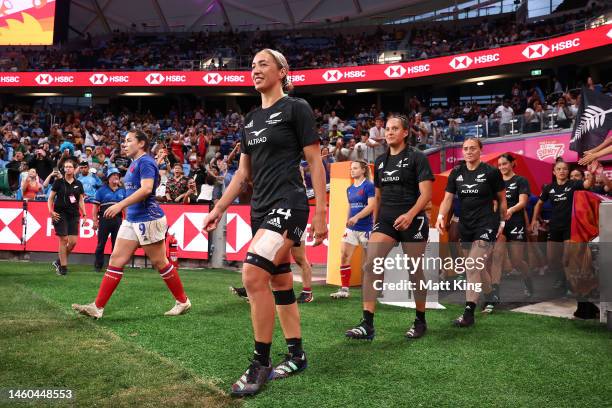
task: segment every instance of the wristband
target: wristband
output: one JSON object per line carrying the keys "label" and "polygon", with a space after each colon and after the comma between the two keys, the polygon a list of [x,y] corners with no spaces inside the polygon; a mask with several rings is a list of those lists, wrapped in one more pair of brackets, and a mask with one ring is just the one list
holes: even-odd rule
{"label": "wristband", "polygon": [[506,227],[505,226],[506,222],[504,221],[500,221],[500,228]]}
{"label": "wristband", "polygon": [[438,214],[438,215],[437,219],[440,220],[444,220],[445,216],[441,214]]}

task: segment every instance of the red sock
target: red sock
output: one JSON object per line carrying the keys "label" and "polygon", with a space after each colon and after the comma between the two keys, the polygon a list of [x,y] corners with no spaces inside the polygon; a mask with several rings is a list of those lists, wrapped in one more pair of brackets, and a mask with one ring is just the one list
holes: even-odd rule
{"label": "red sock", "polygon": [[168,263],[166,266],[159,270],[161,276],[165,282],[167,286],[177,301],[184,303],[187,301],[187,297],[184,291],[182,283],[178,274],[176,270],[172,264]]}
{"label": "red sock", "polygon": [[307,292],[312,292],[312,291],[311,287],[303,287],[302,291]]}
{"label": "red sock", "polygon": [[123,268],[114,267],[109,265],[100,285],[99,291],[97,296],[95,302],[96,307],[100,308],[104,308],[106,304],[112,295],[119,283],[122,278],[123,274]]}
{"label": "red sock", "polygon": [[341,265],[340,270],[342,287],[349,287],[350,285],[351,270],[351,266],[350,264],[348,265]]}

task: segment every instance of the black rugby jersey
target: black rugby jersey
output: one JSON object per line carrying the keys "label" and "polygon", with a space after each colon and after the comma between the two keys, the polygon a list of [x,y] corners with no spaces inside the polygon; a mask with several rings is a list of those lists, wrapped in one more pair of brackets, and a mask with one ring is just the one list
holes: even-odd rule
{"label": "black rugby jersey", "polygon": [[469,170],[465,164],[455,167],[449,175],[446,192],[458,195],[461,205],[461,214],[460,221],[462,225],[470,228],[493,224],[499,220],[499,216],[493,211],[493,202],[497,197],[497,193],[504,190],[504,183],[502,175],[500,171],[486,163],[481,162],[475,170]]}
{"label": "black rugby jersey", "polygon": [[308,202],[299,167],[304,147],[319,141],[315,126],[315,119],[311,107],[304,99],[285,96],[269,107],[264,109],[260,107],[248,113],[245,118],[245,123],[241,137],[241,152],[249,155],[253,182],[253,194],[251,204],[251,212],[254,217],[262,216],[275,208],[284,208],[308,210]]}
{"label": "black rugby jersey", "polygon": [[544,202],[550,200],[552,207],[552,212],[549,224],[550,230],[563,230],[571,228],[571,223],[573,200],[573,195],[576,190],[584,190],[584,185],[582,180],[568,180],[565,184],[559,185],[556,180],[552,183],[544,186],[539,199]]}
{"label": "black rugby jersey", "polygon": [[[519,201],[520,194],[525,194],[530,195],[530,190],[528,182],[524,177],[515,174],[512,178],[504,181],[505,185],[506,193],[507,207],[509,208],[515,206]],[[524,222],[524,218],[523,211],[518,212],[513,214],[509,222]]]}
{"label": "black rugby jersey", "polygon": [[414,206],[420,195],[419,183],[428,180],[434,181],[434,177],[428,160],[425,154],[406,145],[406,148],[396,155],[392,155],[388,153],[383,154],[376,159],[374,169],[374,182],[375,186],[381,189],[381,208],[390,207],[396,208],[401,207],[407,210]]}

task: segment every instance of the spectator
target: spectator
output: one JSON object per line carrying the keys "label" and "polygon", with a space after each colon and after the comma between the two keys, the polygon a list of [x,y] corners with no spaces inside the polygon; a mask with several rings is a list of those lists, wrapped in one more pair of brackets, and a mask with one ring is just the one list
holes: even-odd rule
{"label": "spectator", "polygon": [[524,132],[528,133],[531,132],[537,132],[541,130],[544,119],[544,112],[541,104],[539,100],[534,100],[532,107],[528,107],[525,111],[524,116]]}
{"label": "spectator", "polygon": [[30,169],[35,169],[37,173],[42,179],[46,179],[48,175],[52,172],[53,168],[53,162],[50,157],[48,157],[46,152],[42,149],[37,149],[34,156],[29,160],[28,165]]}
{"label": "spectator", "polygon": [[334,124],[328,134],[328,138],[331,140],[333,140],[337,138],[342,138],[343,136],[342,131],[341,133],[338,129],[338,125]]}
{"label": "spectator", "polygon": [[189,180],[184,174],[183,168],[181,163],[176,163],[173,168],[173,172],[172,177],[169,177],[166,186],[166,191],[165,193],[167,202],[181,202],[181,195],[187,192],[188,188],[188,182]]}
{"label": "spectator", "polygon": [[82,161],[79,165],[79,173],[77,179],[83,185],[83,189],[85,202],[90,202],[94,199],[96,195],[96,191],[101,187],[102,183],[100,179],[96,175],[94,172],[90,171],[89,165],[87,161]]}
{"label": "spectator", "polygon": [[368,162],[374,162],[375,158],[379,156],[384,153],[385,149],[385,130],[383,127],[383,118],[375,118],[375,126],[369,129],[369,137],[368,144],[371,149],[373,153],[373,157],[368,157]]}
{"label": "spectator", "polygon": [[565,97],[561,96],[558,100],[556,106],[554,107],[552,112],[554,117],[556,114],[556,123],[559,127],[564,128],[569,128],[572,122],[573,116],[570,110],[567,105]]}
{"label": "spectator", "polygon": [[32,201],[36,199],[39,194],[43,191],[43,185],[41,183],[35,168],[31,168],[28,172],[28,176],[22,179],[21,184],[21,188],[23,199]]}
{"label": "spectator", "polygon": [[511,121],[514,117],[514,111],[512,107],[510,107],[510,99],[504,99],[503,104],[497,107],[495,114],[496,118],[499,122],[499,128],[500,136],[504,136],[510,133],[511,125]]}
{"label": "spectator", "polygon": [[328,121],[328,128],[332,130],[335,125],[337,127],[341,120],[337,115],[336,117],[336,111],[332,110],[329,116]]}

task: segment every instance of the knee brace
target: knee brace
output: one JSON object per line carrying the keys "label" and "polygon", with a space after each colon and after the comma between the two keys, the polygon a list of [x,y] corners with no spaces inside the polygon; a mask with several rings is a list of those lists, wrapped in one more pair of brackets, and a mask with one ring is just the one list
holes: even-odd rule
{"label": "knee brace", "polygon": [[283,290],[273,291],[273,293],[275,300],[275,304],[278,305],[288,305],[292,304],[296,302],[296,299],[295,294],[293,289],[289,289],[287,290]]}
{"label": "knee brace", "polygon": [[274,274],[281,274],[291,272],[291,264],[289,263],[283,263],[285,264],[280,264],[277,266]]}
{"label": "knee brace", "polygon": [[276,274],[276,267],[273,262],[266,258],[254,253],[248,252],[244,263],[252,264],[265,270],[271,274]]}

